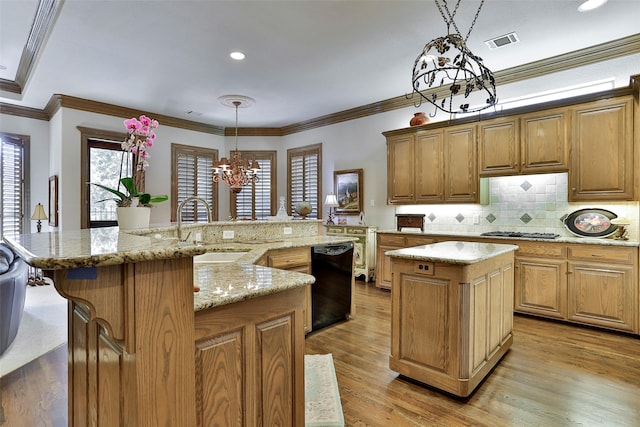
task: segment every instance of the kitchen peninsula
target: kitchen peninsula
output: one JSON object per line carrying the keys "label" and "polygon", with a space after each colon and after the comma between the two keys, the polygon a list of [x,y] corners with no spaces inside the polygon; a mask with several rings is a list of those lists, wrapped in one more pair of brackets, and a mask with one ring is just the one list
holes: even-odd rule
{"label": "kitchen peninsula", "polygon": [[478,243],[461,241],[439,243],[394,250],[385,253],[391,258],[392,285],[391,342],[390,369],[408,377],[461,397],[469,396],[481,381],[499,361],[512,345],[514,274],[514,253],[519,247],[515,245]]}
{"label": "kitchen peninsula", "polygon": [[[211,250],[245,250],[247,260],[258,259],[270,249],[281,247],[293,248],[345,240],[311,235],[284,238],[272,243],[192,245],[180,246],[171,235],[176,230],[164,227],[141,236],[118,232],[117,228],[95,229],[21,235],[5,239],[31,266],[53,271],[55,288],[68,300],[69,358],[69,426],[104,426],[123,425],[138,426],[257,425],[304,426],[304,343],[303,316],[306,289],[315,279],[310,275],[255,265],[251,261],[194,267],[193,257]],[[201,290],[194,294],[194,270]]]}

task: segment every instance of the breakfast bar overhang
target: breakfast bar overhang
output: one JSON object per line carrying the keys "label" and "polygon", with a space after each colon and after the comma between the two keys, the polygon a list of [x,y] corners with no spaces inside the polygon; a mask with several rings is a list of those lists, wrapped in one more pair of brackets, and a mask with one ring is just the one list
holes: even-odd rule
{"label": "breakfast bar overhang", "polygon": [[513,343],[514,253],[519,246],[470,242],[443,242],[385,252],[391,259],[392,283],[392,312],[390,368],[400,374],[454,395],[468,397],[505,354]]}

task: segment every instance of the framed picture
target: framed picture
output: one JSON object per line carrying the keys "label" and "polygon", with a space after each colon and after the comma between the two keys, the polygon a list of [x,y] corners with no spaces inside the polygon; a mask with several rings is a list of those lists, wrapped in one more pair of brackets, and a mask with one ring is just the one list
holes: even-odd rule
{"label": "framed picture", "polygon": [[58,227],[58,179],[57,174],[53,176],[49,177],[49,203],[48,222],[50,226],[54,227]]}
{"label": "framed picture", "polygon": [[336,214],[359,215],[363,210],[363,169],[354,169],[350,170],[334,171],[334,178],[335,192],[339,206],[335,209]]}

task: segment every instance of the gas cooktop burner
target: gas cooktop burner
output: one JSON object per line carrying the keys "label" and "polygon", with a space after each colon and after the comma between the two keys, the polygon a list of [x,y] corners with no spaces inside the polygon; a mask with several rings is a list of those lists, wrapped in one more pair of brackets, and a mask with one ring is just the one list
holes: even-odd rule
{"label": "gas cooktop burner", "polygon": [[519,237],[523,238],[546,239],[554,239],[560,236],[558,234],[550,233],[530,233],[526,232],[506,231],[492,231],[490,232],[486,232],[481,234],[481,236],[504,237]]}

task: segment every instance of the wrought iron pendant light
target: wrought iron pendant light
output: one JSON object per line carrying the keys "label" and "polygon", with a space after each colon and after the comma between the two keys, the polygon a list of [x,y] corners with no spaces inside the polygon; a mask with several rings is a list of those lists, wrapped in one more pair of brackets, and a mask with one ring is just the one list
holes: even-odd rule
{"label": "wrought iron pendant light", "polygon": [[[411,95],[418,94],[420,98],[415,107],[420,106],[424,99],[432,104],[438,109],[451,114],[476,112],[494,106],[497,102],[494,74],[483,64],[483,59],[475,55],[468,49],[466,43],[481,10],[484,0],[480,4],[466,37],[462,37],[454,19],[461,0],[457,1],[453,13],[449,11],[446,0],[441,0],[444,7],[444,13],[439,0],[434,0],[447,26],[448,35],[429,41],[415,61],[412,76],[413,91]],[[454,97],[464,95],[464,101],[454,103]],[[455,32],[451,32],[451,26],[455,27]]]}
{"label": "wrought iron pendant light", "polygon": [[238,95],[226,95],[218,98],[221,104],[235,109],[235,151],[231,151],[229,161],[225,156],[215,163],[213,169],[213,182],[223,182],[227,185],[233,193],[239,193],[243,186],[258,182],[258,176],[259,166],[256,160],[253,160],[250,167],[248,160],[242,159],[238,148],[238,108],[246,108],[255,103],[254,99],[249,97]]}

